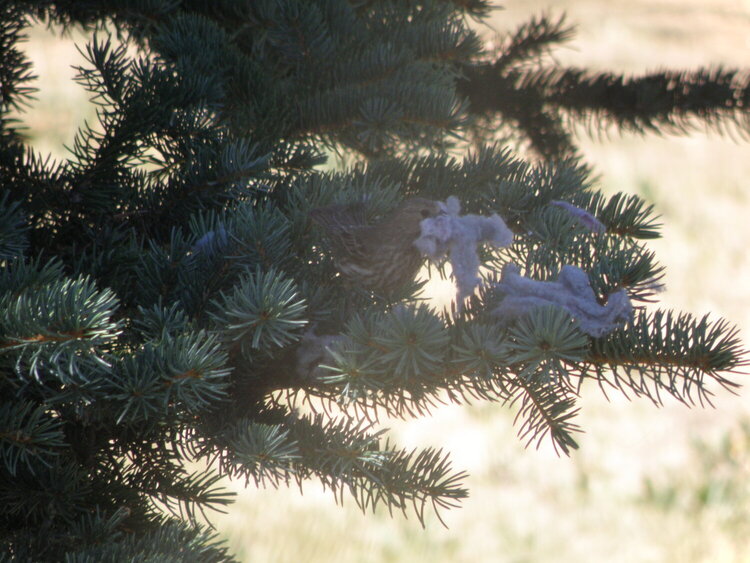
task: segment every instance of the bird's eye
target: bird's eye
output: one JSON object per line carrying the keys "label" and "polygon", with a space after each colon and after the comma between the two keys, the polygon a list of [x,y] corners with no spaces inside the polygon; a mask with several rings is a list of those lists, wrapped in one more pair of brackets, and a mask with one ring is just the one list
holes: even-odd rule
{"label": "bird's eye", "polygon": [[431,212],[429,209],[423,208],[421,211],[421,215],[423,218],[427,218],[432,216]]}

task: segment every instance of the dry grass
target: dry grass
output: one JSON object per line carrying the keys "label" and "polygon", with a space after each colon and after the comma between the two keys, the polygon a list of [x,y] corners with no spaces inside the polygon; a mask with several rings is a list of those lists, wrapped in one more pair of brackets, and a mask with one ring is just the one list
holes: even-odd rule
{"label": "dry grass", "polygon": [[[592,387],[581,398],[582,448],[569,459],[560,459],[548,448],[525,450],[517,441],[508,410],[498,405],[446,406],[423,420],[392,423],[394,439],[405,447],[433,445],[450,450],[455,467],[468,470],[471,495],[461,509],[445,514],[448,530],[431,517],[423,530],[413,516],[361,515],[351,503],[336,508],[330,495],[311,482],[303,490],[259,490],[237,482],[229,485],[242,493],[230,512],[214,521],[242,561],[440,562],[445,561],[741,561],[750,559],[747,526],[750,513],[748,433],[739,426],[748,409],[746,392],[737,397],[719,394],[716,409],[689,409],[671,403],[660,410],[642,401],[631,403],[615,395],[610,404]],[[636,192],[655,203],[665,222],[664,237],[651,245],[667,268],[668,291],[662,296],[664,306],[731,319],[750,335],[750,258],[746,254],[750,185],[750,145],[709,134],[662,138],[625,135],[593,140],[582,134],[583,152],[601,175],[600,188],[607,192]],[[507,2],[492,22],[497,30],[508,29],[543,10],[567,11],[570,21],[578,24],[578,35],[555,56],[566,64],[637,73],[660,68],[693,68],[699,65],[750,66],[750,1],[661,0],[657,1],[545,1]],[[37,31],[28,46],[43,81],[41,98],[24,118],[34,145],[59,157],[61,143],[71,143],[76,126],[91,115],[84,91],[71,85],[68,65],[81,63],[71,41],[52,43]],[[709,445],[696,449],[697,440]]]}

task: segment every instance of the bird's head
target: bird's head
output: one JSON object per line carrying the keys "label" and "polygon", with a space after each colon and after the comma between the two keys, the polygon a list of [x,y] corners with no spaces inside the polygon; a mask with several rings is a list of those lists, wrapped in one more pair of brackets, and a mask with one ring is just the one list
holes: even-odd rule
{"label": "bird's head", "polygon": [[437,201],[419,197],[412,197],[403,201],[400,205],[396,214],[403,220],[408,220],[418,225],[421,220],[434,217],[443,212]]}

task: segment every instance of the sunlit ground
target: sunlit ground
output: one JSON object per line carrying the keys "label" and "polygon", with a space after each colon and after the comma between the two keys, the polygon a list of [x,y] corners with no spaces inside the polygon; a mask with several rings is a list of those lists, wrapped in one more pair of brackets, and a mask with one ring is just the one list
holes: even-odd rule
{"label": "sunlit ground", "polygon": [[[361,514],[351,501],[340,507],[312,481],[302,491],[246,488],[242,482],[228,485],[240,493],[229,513],[212,519],[241,561],[298,562],[465,561],[479,562],[638,561],[750,561],[750,436],[747,391],[733,397],[717,388],[716,409],[690,409],[671,403],[658,409],[645,401],[630,402],[612,393],[608,403],[593,386],[585,390],[580,401],[581,448],[569,458],[559,458],[546,443],[539,450],[522,448],[512,425],[514,413],[499,404],[449,405],[422,420],[391,423],[393,439],[403,447],[439,446],[451,452],[454,466],[468,471],[471,496],[461,508],[442,514],[448,529],[429,516],[424,530],[413,515]],[[667,268],[667,292],[661,295],[662,305],[714,318],[725,317],[737,324],[750,342],[750,258],[745,250],[750,228],[750,142],[697,133],[682,138],[611,134],[594,140],[581,133],[583,152],[601,176],[599,187],[607,193],[625,191],[638,194],[655,204],[664,221],[663,238],[649,245]],[[637,73],[664,68],[692,68],[709,63],[750,68],[750,1],[574,1],[508,1],[492,22],[499,32],[543,11],[568,12],[569,21],[578,23],[577,38],[554,54],[565,64]],[[58,158],[65,154],[61,146],[72,143],[75,127],[92,118],[85,92],[71,83],[70,65],[83,62],[70,40],[51,42],[47,34],[37,30],[28,46],[40,78],[40,97],[24,117],[32,144]]]}

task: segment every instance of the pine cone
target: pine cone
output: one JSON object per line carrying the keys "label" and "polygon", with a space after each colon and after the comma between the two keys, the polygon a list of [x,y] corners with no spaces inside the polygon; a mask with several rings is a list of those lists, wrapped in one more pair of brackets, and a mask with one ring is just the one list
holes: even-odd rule
{"label": "pine cone", "polygon": [[375,225],[366,224],[365,215],[366,205],[361,203],[332,205],[315,209],[310,212],[311,218],[325,229],[336,266],[344,276],[368,289],[380,292],[392,291],[414,280],[422,263],[422,256],[413,243],[420,235],[420,220],[440,214],[440,208],[437,202],[422,198],[411,198],[403,201],[390,215]]}

